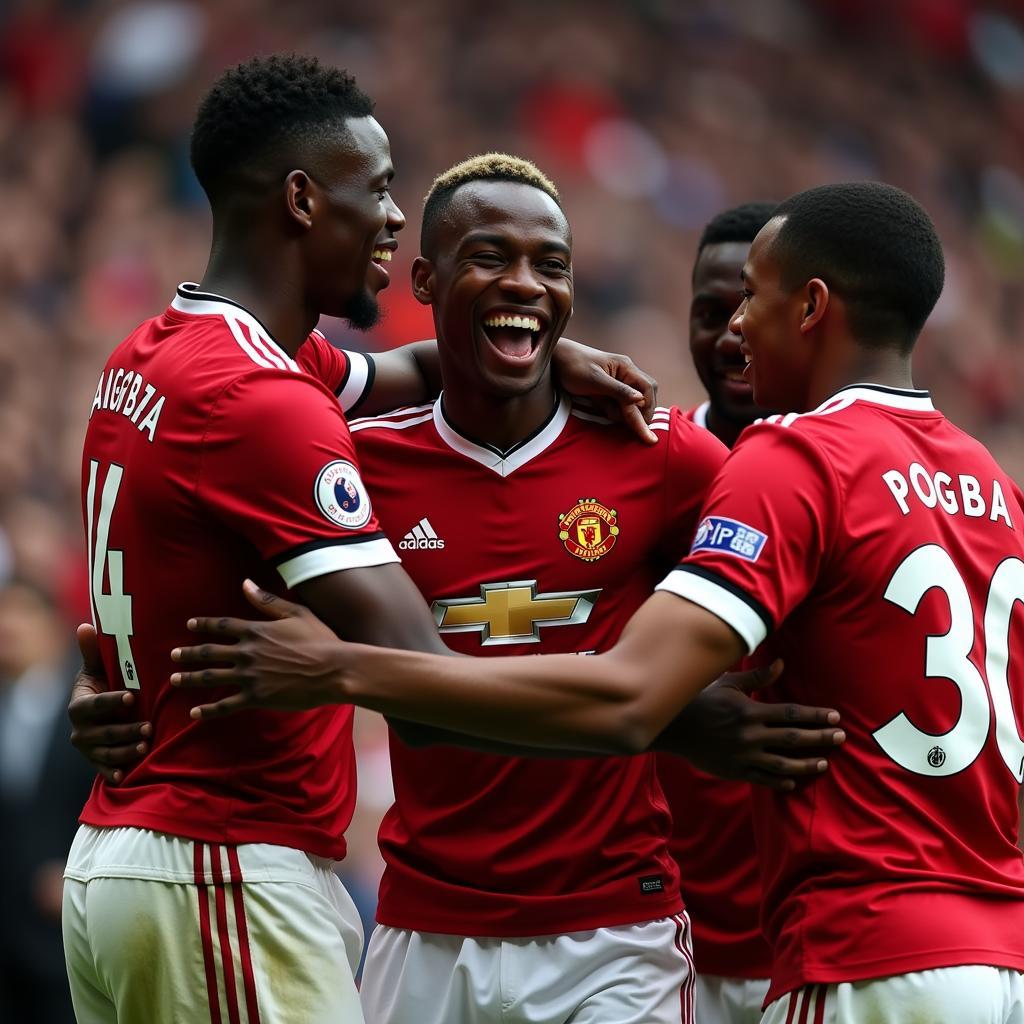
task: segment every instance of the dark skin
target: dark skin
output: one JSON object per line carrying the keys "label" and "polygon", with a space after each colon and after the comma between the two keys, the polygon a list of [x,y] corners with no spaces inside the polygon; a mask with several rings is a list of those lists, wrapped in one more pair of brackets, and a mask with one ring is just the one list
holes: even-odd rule
{"label": "dark skin", "polygon": [[[702,607],[664,592],[657,592],[634,614],[614,649],[586,659],[563,655],[489,659],[486,687],[463,659],[443,659],[407,652],[390,652],[339,643],[307,612],[246,585],[251,600],[278,617],[270,622],[196,620],[195,629],[214,629],[225,643],[178,650],[172,655],[184,668],[171,682],[183,686],[234,685],[240,692],[193,713],[212,714],[250,705],[277,706],[347,702],[433,724],[443,719],[449,727],[512,742],[527,738],[539,745],[584,744],[617,753],[647,750],[697,694],[745,652],[740,638],[724,621]],[[863,344],[851,329],[845,302],[819,277],[794,288],[783,288],[781,268],[771,254],[782,221],[771,220],[753,242],[744,268],[745,296],[730,325],[740,340],[757,402],[805,412],[841,388],[860,381],[903,389],[911,384],[909,358],[893,339],[872,339],[879,347]]]}
{"label": "dark skin", "polygon": [[743,299],[740,275],[750,247],[748,242],[709,243],[701,250],[694,267],[692,285],[693,292],[689,320],[689,346],[696,370],[710,400],[707,418],[707,428],[728,447],[732,448],[743,428],[769,412],[754,404],[751,387],[742,377],[744,366],[738,339],[729,329],[730,320]]}
{"label": "dark skin", "polygon": [[[548,417],[556,397],[549,358],[572,309],[571,240],[568,225],[557,204],[537,189],[515,183],[477,182],[460,188],[432,258],[420,257],[413,267],[413,290],[420,301],[433,307],[446,386],[446,409],[454,425],[497,447],[507,447],[527,436]],[[704,767],[776,786],[792,787],[791,775],[813,774],[824,769],[821,756],[799,757],[807,747],[819,748],[841,742],[836,712],[795,706],[759,705],[742,692],[773,679],[778,667],[725,681],[690,720],[674,723],[665,743],[686,747]],[[389,565],[387,588],[377,588],[380,569],[351,570],[312,580],[298,588],[303,603],[318,611],[333,634],[359,637],[363,642],[447,654],[430,620],[428,637],[421,615],[395,614],[413,603],[412,584],[401,570]],[[392,720],[402,738],[411,743],[443,742],[507,753],[551,756],[559,748],[538,751],[529,736],[521,736],[512,743],[474,739],[450,731],[442,714],[418,725]],[[105,729],[102,747],[92,747],[92,758],[111,781],[121,781],[123,768],[139,757],[129,725],[92,725],[87,737],[80,731],[76,743],[87,749],[89,737]],[[529,332],[487,325],[499,314],[533,316],[541,330]],[[87,655],[91,627],[80,627],[86,677],[95,676],[100,666]],[[601,749],[570,743],[563,748],[568,757]],[[111,705],[124,697],[114,694],[88,699],[93,710],[101,698]],[[215,635],[225,620],[210,620]],[[502,348],[523,350],[510,357]],[[723,744],[734,753],[723,758]],[[318,650],[316,641],[305,652]]]}

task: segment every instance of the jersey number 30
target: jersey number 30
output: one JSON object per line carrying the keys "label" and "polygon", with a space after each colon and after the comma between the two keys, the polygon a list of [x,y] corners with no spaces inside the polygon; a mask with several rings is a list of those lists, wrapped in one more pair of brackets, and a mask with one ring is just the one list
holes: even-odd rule
{"label": "jersey number 30", "polygon": [[[95,503],[99,463],[91,459],[86,499],[87,525],[87,547],[90,575],[90,586],[94,623],[99,631],[115,638],[119,664],[126,688],[137,689],[141,687],[130,641],[133,632],[132,596],[124,593],[123,551],[108,549],[110,526],[124,471],[122,466],[113,464],[109,467],[102,488],[98,516],[95,510]],[[105,570],[109,584],[109,591],[104,591],[104,578]]]}
{"label": "jersey number 30", "polygon": [[1001,562],[990,581],[983,622],[986,682],[969,656],[975,645],[974,613],[968,588],[948,552],[932,543],[914,550],[897,568],[885,592],[885,599],[914,615],[925,593],[936,587],[944,593],[950,608],[950,628],[946,634],[929,636],[926,641],[925,676],[951,680],[959,690],[962,705],[959,719],[947,733],[939,735],[922,732],[902,712],[872,734],[884,751],[901,766],[914,773],[938,777],[956,774],[970,766],[980,755],[989,735],[994,710],[996,739],[1000,755],[1019,783],[1024,781],[1024,745],[1017,726],[1009,688],[1009,637],[1015,603],[1024,603],[1024,561],[1010,557]]}

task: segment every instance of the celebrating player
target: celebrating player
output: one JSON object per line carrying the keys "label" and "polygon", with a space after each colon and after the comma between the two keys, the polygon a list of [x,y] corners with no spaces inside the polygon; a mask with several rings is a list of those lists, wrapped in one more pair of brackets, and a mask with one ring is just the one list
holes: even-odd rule
{"label": "celebrating player", "polygon": [[[673,819],[671,850],[680,868],[681,885],[691,920],[696,978],[696,1024],[755,1024],[759,1019],[771,969],[771,953],[760,928],[761,885],[754,839],[750,785],[744,782],[724,779],[697,770],[688,760],[669,754],[659,754],[658,771]],[[738,337],[728,329],[732,316],[742,301],[741,272],[754,237],[770,218],[776,203],[755,202],[723,211],[711,220],[702,233],[693,270],[689,333],[690,352],[709,399],[686,414],[731,448],[744,428],[766,414],[754,404]]]}
{"label": "celebrating player", "polygon": [[1024,497],[981,445],[952,426],[912,384],[909,354],[943,286],[943,251],[928,216],[909,196],[887,185],[860,183],[814,188],[785,200],[755,239],[743,271],[744,300],[733,319],[758,404],[800,410],[747,429],[713,485],[691,553],[634,616],[613,650],[587,659],[562,656],[493,659],[484,679],[469,661],[341,644],[305,609],[260,596],[282,619],[257,624],[196,621],[237,644],[177,652],[182,665],[211,660],[226,667],[179,675],[178,685],[233,682],[242,689],[215,706],[343,700],[509,740],[643,750],[704,684],[764,639],[787,660],[781,691],[790,698],[830,699],[841,710],[848,739],[829,771],[789,793],[757,792],[755,822],[766,887],[764,918],[774,957],[765,1021],[1015,1023],[1024,1013],[1024,861],[1015,845],[1024,745],[1018,723],[1024,690],[1019,659],[1024,599]]}
{"label": "celebrating player", "polygon": [[[436,180],[425,202],[420,258],[413,267],[414,294],[433,309],[445,389],[436,403],[352,423],[353,437],[381,526],[401,551],[404,565],[431,606],[440,631],[455,651],[479,656],[605,650],[657,581],[688,547],[707,485],[725,459],[722,445],[672,412],[659,409],[652,424],[662,442],[650,449],[557,394],[549,366],[551,347],[572,306],[571,237],[555,188],[531,163],[491,153],[456,165]],[[669,819],[653,768],[653,756],[550,760],[497,756],[440,746],[414,750],[392,734],[390,752],[396,799],[381,825],[380,844],[386,865],[361,990],[365,1018],[381,1024],[454,1024],[515,1019],[561,1024],[566,1021],[675,1022],[691,1019],[693,986],[688,929],[668,844]]]}
{"label": "celebrating player", "polygon": [[[299,56],[253,60],[221,76],[200,107],[192,138],[192,163],[213,210],[213,248],[201,285],[182,285],[167,311],[137,328],[111,355],[97,385],[83,456],[83,502],[96,636],[83,630],[91,670],[129,688],[146,722],[146,756],[121,787],[97,780],[68,861],[64,909],[65,947],[75,1011],[82,1022],[294,1021],[303,1024],[361,1019],[352,973],[362,942],[354,906],[333,873],[355,798],[350,708],[286,717],[260,711],[242,726],[196,728],[185,696],[169,688],[167,647],[183,640],[181,624],[200,599],[231,607],[242,576],[255,573],[269,585],[275,574],[350,638],[443,651],[428,611],[376,523],[340,406],[357,403],[367,394],[373,363],[336,352],[314,329],[320,313],[346,317],[356,328],[372,326],[403,216],[388,194],[392,170],[387,138],[351,77]],[[429,393],[416,350],[378,360],[377,402],[423,400]],[[102,712],[122,695],[92,704]]]}

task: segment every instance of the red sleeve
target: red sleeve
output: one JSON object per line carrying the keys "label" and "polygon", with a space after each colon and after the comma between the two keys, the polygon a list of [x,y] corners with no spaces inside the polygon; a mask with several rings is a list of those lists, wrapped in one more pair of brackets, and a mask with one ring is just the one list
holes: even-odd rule
{"label": "red sleeve", "polygon": [[335,348],[319,331],[314,331],[300,348],[295,360],[302,370],[321,382],[336,396],[341,407],[348,414],[353,413],[372,389],[376,365],[370,355]]}
{"label": "red sleeve", "polygon": [[725,445],[706,429],[696,426],[685,412],[673,406],[669,411],[667,427],[657,426],[662,417],[658,414],[652,426],[660,433],[665,433],[662,443],[666,444],[665,499],[665,528],[661,548],[668,564],[676,564],[689,551],[711,483],[723,466],[729,453]]}
{"label": "red sleeve", "polygon": [[263,557],[275,565],[289,588],[314,577],[345,569],[399,561],[374,517],[368,492],[362,483],[352,441],[340,407],[322,387],[305,375],[261,369],[237,379],[220,396],[207,425],[197,486],[198,497],[228,526],[247,538]]}
{"label": "red sleeve", "polygon": [[656,589],[671,591],[711,611],[736,630],[751,654],[809,592],[816,580],[833,535],[840,511],[839,491],[831,467],[815,444],[798,430],[770,423],[748,428],[713,482],[689,556]]}

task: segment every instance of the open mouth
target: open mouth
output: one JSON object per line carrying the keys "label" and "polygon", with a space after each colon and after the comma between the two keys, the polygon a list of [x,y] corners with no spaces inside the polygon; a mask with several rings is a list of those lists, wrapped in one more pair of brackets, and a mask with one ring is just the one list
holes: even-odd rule
{"label": "open mouth", "polygon": [[485,316],[482,321],[483,332],[493,348],[507,359],[520,362],[529,360],[537,350],[545,324],[538,315],[505,311],[494,311]]}
{"label": "open mouth", "polygon": [[390,250],[384,249],[374,249],[371,258],[375,263],[387,263],[391,262],[393,254]]}

